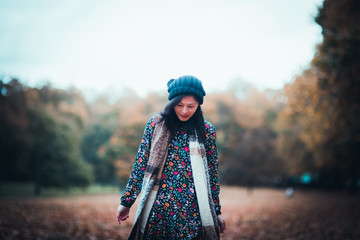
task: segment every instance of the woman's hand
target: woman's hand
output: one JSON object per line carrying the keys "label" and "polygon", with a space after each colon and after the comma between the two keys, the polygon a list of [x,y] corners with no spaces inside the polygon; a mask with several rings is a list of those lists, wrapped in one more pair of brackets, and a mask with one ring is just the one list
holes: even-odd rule
{"label": "woman's hand", "polygon": [[116,214],[116,218],[119,224],[121,224],[121,220],[122,221],[126,220],[129,216],[129,214],[130,208],[126,207],[122,205],[120,205],[117,207]]}
{"label": "woman's hand", "polygon": [[217,215],[217,217],[220,229],[220,233],[224,233],[226,229],[225,222],[221,215]]}

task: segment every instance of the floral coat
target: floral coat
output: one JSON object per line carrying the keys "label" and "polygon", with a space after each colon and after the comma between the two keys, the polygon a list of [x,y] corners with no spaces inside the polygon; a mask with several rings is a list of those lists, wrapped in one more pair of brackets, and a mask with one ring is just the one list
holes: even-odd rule
{"label": "floral coat", "polygon": [[[171,136],[167,155],[159,189],[147,223],[144,239],[200,239],[201,233],[201,223],[195,188],[192,174],[189,144],[189,137],[185,129],[179,129]],[[133,169],[121,200],[121,204],[128,207],[132,206],[141,190],[142,182],[150,153],[152,137],[156,123],[155,117],[151,117],[146,126],[141,143],[133,165]],[[206,138],[205,147],[210,178],[210,184],[211,192],[217,214],[221,214],[221,206],[219,200],[219,193],[220,191],[218,173],[218,161],[216,141],[216,132],[214,126],[209,122],[205,121]]]}

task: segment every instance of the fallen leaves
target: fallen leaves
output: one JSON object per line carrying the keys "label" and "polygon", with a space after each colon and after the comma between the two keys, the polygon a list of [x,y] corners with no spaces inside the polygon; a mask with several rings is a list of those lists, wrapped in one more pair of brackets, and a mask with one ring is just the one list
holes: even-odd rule
{"label": "fallen leaves", "polygon": [[[232,187],[222,187],[221,192],[222,215],[226,222],[227,229],[225,233],[221,235],[222,239],[284,239],[288,240],[297,239],[337,239],[341,240],[352,239],[360,239],[360,196],[341,192],[302,191],[296,190],[292,199],[285,198],[284,191],[269,189],[255,189],[249,194],[244,188]],[[115,212],[120,197],[114,193],[106,195],[94,195],[66,197],[20,199],[0,199],[0,238],[16,240],[21,239],[112,239],[116,240],[127,239],[133,223],[136,210],[136,205],[130,210],[130,218],[119,226],[116,221]]]}

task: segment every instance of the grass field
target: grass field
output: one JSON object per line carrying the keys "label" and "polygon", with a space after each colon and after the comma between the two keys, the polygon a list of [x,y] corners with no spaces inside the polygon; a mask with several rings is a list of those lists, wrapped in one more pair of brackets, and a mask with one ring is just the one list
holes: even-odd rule
{"label": "grass field", "polygon": [[[312,239],[316,240],[327,239],[336,239],[340,240],[353,239],[360,239],[360,195],[354,195],[343,192],[295,191],[295,195],[290,199],[285,198],[284,190],[264,189],[254,189],[251,194],[243,188],[233,187],[222,187],[221,194],[222,214],[226,221],[227,229],[225,233],[221,235],[221,239]],[[100,239],[126,239],[133,223],[136,205],[132,209],[130,218],[119,226],[115,219],[115,210],[119,201],[119,195],[115,193],[92,194],[68,196],[64,197],[8,198],[0,200],[0,239],[89,239],[93,240]]]}

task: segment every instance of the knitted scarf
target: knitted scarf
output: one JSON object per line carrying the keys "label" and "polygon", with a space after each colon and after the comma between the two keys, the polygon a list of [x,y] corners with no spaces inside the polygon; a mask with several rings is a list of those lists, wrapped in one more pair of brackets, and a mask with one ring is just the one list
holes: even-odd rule
{"label": "knitted scarf", "polygon": [[[143,235],[145,231],[146,224],[158,191],[164,166],[167,156],[170,137],[170,132],[165,125],[164,126],[164,121],[156,124],[152,138],[150,154],[144,177],[137,211],[134,224],[131,232],[129,238],[130,239],[138,240],[143,239]],[[200,143],[196,137],[190,137],[190,155],[192,171],[199,208],[202,227],[202,239],[219,239],[219,228],[213,200],[211,194],[208,167],[204,144]]]}

